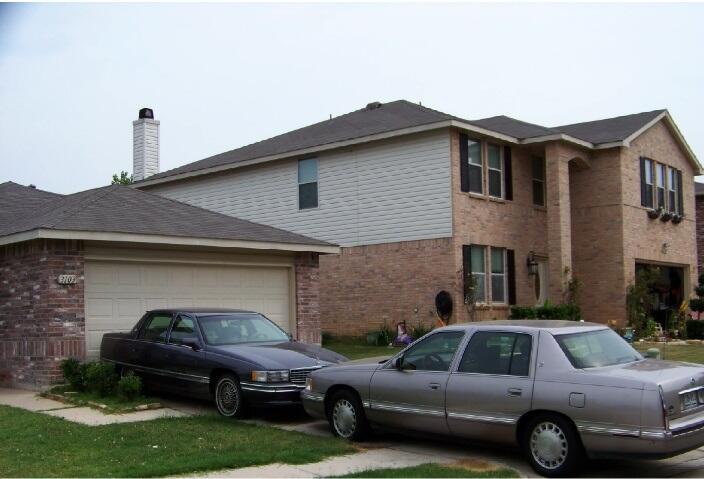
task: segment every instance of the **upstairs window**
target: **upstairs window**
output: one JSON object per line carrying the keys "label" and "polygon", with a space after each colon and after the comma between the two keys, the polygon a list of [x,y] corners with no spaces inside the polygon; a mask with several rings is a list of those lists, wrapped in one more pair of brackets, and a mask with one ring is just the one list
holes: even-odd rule
{"label": "upstairs window", "polygon": [[481,143],[468,138],[467,143],[468,158],[469,168],[469,192],[481,194],[483,193],[483,167],[481,153]]}
{"label": "upstairs window", "polygon": [[665,172],[665,166],[661,164],[656,164],[656,175],[657,207],[666,208],[666,203]]}
{"label": "upstairs window", "polygon": [[669,206],[668,210],[673,213],[679,213],[680,211],[679,198],[678,171],[672,168],[667,168],[668,176],[668,194]]}
{"label": "upstairs window", "polygon": [[647,158],[640,158],[641,168],[641,205],[650,208],[654,208],[654,203],[653,196],[654,192],[653,177],[653,161]]}
{"label": "upstairs window", "polygon": [[298,161],[298,198],[300,210],[314,208],[318,208],[318,161],[314,158],[311,158]]}
{"label": "upstairs window", "polygon": [[545,162],[544,158],[538,157],[532,157],[532,176],[533,204],[537,206],[545,206]]}
{"label": "upstairs window", "polygon": [[487,144],[488,168],[488,184],[489,196],[497,198],[503,198],[503,160],[500,146],[493,144]]}

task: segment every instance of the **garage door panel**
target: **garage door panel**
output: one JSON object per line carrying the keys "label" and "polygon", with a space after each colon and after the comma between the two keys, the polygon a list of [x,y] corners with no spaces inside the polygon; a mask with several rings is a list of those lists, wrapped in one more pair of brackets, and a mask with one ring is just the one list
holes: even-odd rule
{"label": "garage door panel", "polygon": [[279,267],[257,267],[139,263],[133,262],[87,261],[85,275],[86,337],[88,356],[93,357],[98,356],[100,343],[103,333],[111,331],[129,331],[146,310],[165,308],[218,307],[247,309],[261,312],[286,330],[290,331],[289,296],[289,278],[288,269]]}

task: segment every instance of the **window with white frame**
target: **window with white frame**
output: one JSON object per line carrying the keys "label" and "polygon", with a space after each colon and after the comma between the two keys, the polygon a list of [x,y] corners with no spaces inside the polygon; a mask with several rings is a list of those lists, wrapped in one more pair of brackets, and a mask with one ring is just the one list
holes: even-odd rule
{"label": "window with white frame", "polygon": [[491,297],[493,303],[506,303],[506,257],[504,248],[494,248],[490,248],[491,252]]}
{"label": "window with white frame", "polygon": [[478,303],[482,303],[486,301],[486,280],[485,257],[486,246],[471,245],[471,270],[474,281],[474,300]]}
{"label": "window with white frame", "polygon": [[467,146],[469,168],[468,166],[469,178],[469,191],[473,193],[483,194],[483,167],[481,151],[481,142],[470,139],[468,139]]}
{"label": "window with white frame", "polygon": [[487,144],[488,170],[488,186],[489,196],[499,198],[503,198],[503,166],[502,149],[500,146],[493,144]]}
{"label": "window with white frame", "polygon": [[657,207],[662,207],[664,210],[666,207],[666,198],[665,175],[665,166],[661,164],[656,164],[656,187]]}
{"label": "window with white frame", "polygon": [[299,160],[298,165],[298,201],[300,210],[314,208],[318,208],[318,161],[314,158]]}
{"label": "window with white frame", "polygon": [[675,213],[679,211],[677,202],[678,198],[678,186],[676,170],[672,168],[667,168],[667,175],[668,193],[669,211]]}

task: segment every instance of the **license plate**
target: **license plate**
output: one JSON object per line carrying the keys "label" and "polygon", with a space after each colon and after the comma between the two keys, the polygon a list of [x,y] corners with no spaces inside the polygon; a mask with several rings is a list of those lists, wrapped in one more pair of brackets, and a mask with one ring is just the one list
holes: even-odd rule
{"label": "license plate", "polygon": [[693,392],[688,392],[681,395],[681,402],[682,410],[690,409],[698,406],[698,400],[696,391],[691,391]]}

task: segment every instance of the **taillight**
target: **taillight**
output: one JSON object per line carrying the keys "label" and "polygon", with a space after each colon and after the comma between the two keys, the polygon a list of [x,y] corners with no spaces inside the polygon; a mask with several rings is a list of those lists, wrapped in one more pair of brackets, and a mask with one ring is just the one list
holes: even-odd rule
{"label": "taillight", "polygon": [[660,396],[662,407],[663,425],[665,429],[665,430],[669,430],[669,425],[668,412],[666,402],[664,397],[664,393],[663,389],[661,385],[658,385],[658,391]]}

